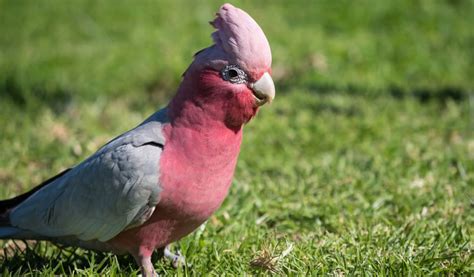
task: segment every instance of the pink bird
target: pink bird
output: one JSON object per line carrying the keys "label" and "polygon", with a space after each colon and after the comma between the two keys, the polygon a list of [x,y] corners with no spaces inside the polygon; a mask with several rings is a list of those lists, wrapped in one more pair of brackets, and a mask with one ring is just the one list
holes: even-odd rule
{"label": "pink bird", "polygon": [[166,256],[175,260],[181,257],[172,254],[165,247],[169,244],[189,234],[209,218],[219,207],[227,195],[233,176],[241,144],[243,126],[253,118],[260,106],[272,100],[276,94],[271,76],[271,52],[269,44],[261,28],[247,13],[229,4],[224,4],[211,24],[217,29],[212,35],[214,44],[198,52],[185,73],[175,96],[166,107],[155,113],[135,128],[113,139],[86,160],[50,179],[25,194],[0,202],[0,239],[27,239],[44,240],[96,250],[133,255],[144,276],[155,276],[151,255],[155,249],[164,250]]}

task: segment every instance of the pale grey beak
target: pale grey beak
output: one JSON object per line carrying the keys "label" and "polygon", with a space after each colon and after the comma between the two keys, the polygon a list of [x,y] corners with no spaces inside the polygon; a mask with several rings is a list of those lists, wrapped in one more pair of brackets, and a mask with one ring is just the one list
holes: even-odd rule
{"label": "pale grey beak", "polygon": [[268,102],[270,103],[274,98],[275,96],[275,87],[272,79],[269,73],[265,72],[259,80],[258,80],[254,83],[250,84],[250,88],[253,90],[255,99],[256,99],[257,103],[259,106],[263,105]]}

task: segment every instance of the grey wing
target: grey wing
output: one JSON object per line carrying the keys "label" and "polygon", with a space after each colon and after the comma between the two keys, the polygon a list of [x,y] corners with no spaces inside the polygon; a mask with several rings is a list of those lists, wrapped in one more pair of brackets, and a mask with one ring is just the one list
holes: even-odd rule
{"label": "grey wing", "polygon": [[159,161],[165,141],[162,131],[163,122],[148,120],[138,127],[111,141],[92,156],[43,188],[36,192],[11,211],[10,220],[12,226],[37,233],[44,236],[53,237],[74,236],[82,240],[93,240],[106,241],[112,238],[127,228],[142,224],[151,214],[159,201],[160,190],[159,181]]}

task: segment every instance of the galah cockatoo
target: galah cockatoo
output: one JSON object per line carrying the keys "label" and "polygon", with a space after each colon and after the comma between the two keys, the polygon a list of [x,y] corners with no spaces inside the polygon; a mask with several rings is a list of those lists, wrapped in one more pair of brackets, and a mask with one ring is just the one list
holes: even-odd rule
{"label": "galah cockatoo", "polygon": [[[229,190],[241,145],[243,125],[254,117],[259,107],[273,99],[276,93],[271,76],[271,52],[269,44],[259,25],[245,12],[229,4],[225,4],[220,9],[211,24],[216,30],[212,35],[214,44],[198,52],[185,73],[176,94],[167,106],[155,113],[135,128],[113,139],[86,160],[50,179],[25,194],[0,202],[0,239],[23,239],[44,240],[96,250],[133,255],[144,276],[151,276],[155,274],[151,258],[154,249],[163,250],[169,244],[189,234],[209,218],[222,203]],[[169,251],[164,255],[177,259]]]}

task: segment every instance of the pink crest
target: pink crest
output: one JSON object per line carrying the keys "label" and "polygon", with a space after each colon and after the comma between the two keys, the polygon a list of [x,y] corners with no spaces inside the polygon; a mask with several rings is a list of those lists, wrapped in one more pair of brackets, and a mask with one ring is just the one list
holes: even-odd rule
{"label": "pink crest", "polygon": [[260,27],[253,18],[249,16],[246,12],[227,3],[222,6],[216,15],[217,17],[211,23],[217,30],[211,35],[216,45],[224,50],[231,60],[234,60],[250,72],[261,72],[270,68],[272,59],[270,46],[264,33]]}

